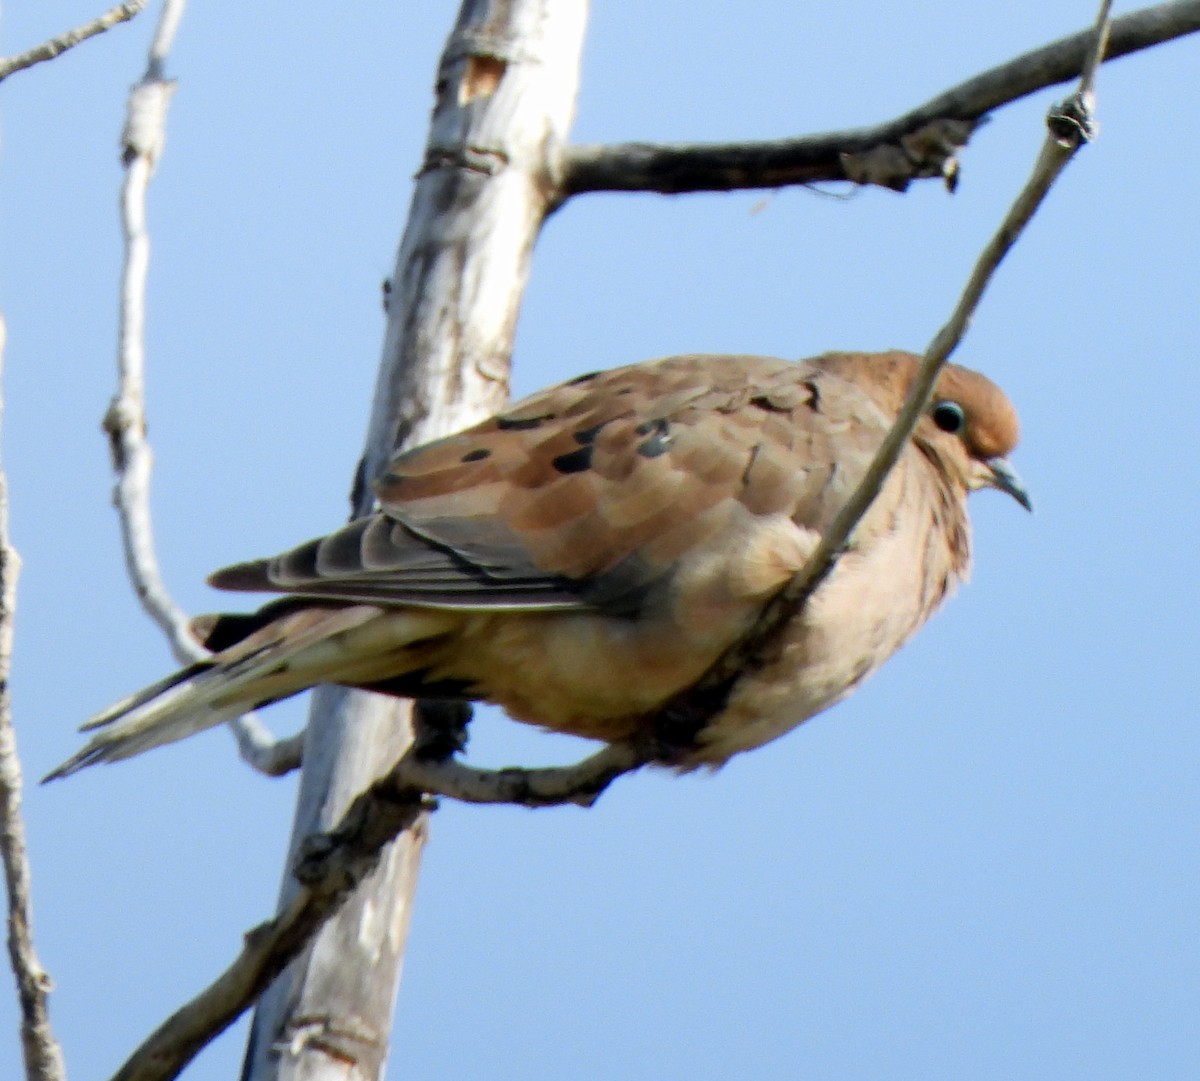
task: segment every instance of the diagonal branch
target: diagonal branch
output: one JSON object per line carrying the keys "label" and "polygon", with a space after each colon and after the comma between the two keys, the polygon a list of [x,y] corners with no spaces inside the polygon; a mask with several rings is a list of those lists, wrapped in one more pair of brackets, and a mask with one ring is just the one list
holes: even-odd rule
{"label": "diagonal branch", "polygon": [[84,41],[134,17],[144,8],[147,0],[131,0],[119,4],[95,19],[63,34],[50,39],[38,46],[18,55],[0,59],[0,81],[17,72],[54,58]]}
{"label": "diagonal branch", "polygon": [[[48,997],[52,984],[37,955],[32,936],[31,879],[21,807],[22,775],[11,714],[9,690],[14,612],[19,558],[9,542],[7,480],[0,469],[0,849],[7,891],[9,960],[16,979],[21,1016],[21,1038],[27,1081],[64,1081],[66,1074],[62,1053],[49,1023]],[[5,326],[0,318],[0,362],[4,348]]]}
{"label": "diagonal branch", "polygon": [[615,743],[573,766],[547,769],[477,770],[452,761],[434,762],[408,754],[388,773],[355,799],[334,830],[309,838],[302,850],[294,872],[302,887],[278,916],[247,933],[241,953],[217,980],[163,1023],[129,1058],[111,1081],[166,1081],[177,1076],[203,1047],[247,1009],[376,865],[385,846],[431,806],[426,791],[476,803],[514,803],[534,808],[570,804],[590,805],[616,777],[645,765],[652,757],[652,747]]}
{"label": "diagonal branch", "polygon": [[[122,274],[118,339],[118,389],[101,423],[107,435],[116,479],[112,498],[119,515],[127,570],[141,606],[164,633],[177,660],[184,665],[206,658],[209,654],[190,633],[188,617],[171,596],[161,574],[154,543],[150,502],[150,480],[153,457],[146,435],[145,388],[145,299],[150,245],[146,222],[147,189],[164,146],[167,110],[176,85],[164,77],[163,70],[186,0],[166,0],[149,52],[146,72],[130,93],[127,117],[121,142],[125,176],[120,199],[125,252]],[[244,760],[258,771],[275,777],[299,766],[301,739],[275,740],[261,722],[249,715],[230,723]]]}
{"label": "diagonal branch", "polygon": [[[952,184],[957,169],[955,156],[990,111],[1082,74],[1095,31],[1084,30],[1027,53],[958,84],[898,118],[873,126],[776,141],[699,144],[630,143],[576,146],[564,151],[559,200],[595,191],[648,191],[668,193],[765,188],[843,180],[904,190],[913,178],[940,176]],[[1200,0],[1172,0],[1113,19],[1105,59],[1111,60],[1200,30]]]}
{"label": "diagonal branch", "polygon": [[772,658],[772,645],[780,629],[796,615],[835,565],[864,514],[874,500],[929,404],[937,377],[963,336],[990,281],[1059,176],[1079,148],[1093,136],[1094,75],[1108,38],[1110,0],[1102,0],[1079,90],[1046,117],[1049,131],[1029,178],[979,257],[955,308],[926,351],[913,384],[897,418],[856,489],[824,534],[803,569],[765,608],[752,632],[729,649],[697,684],[669,703],[658,722],[677,739],[680,732],[693,735],[724,707],[740,673],[763,666]]}

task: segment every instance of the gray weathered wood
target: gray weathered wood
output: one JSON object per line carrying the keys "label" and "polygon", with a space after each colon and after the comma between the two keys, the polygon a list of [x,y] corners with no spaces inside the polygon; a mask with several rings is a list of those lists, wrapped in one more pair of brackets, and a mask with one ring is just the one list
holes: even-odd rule
{"label": "gray weathered wood", "polygon": [[[377,477],[395,447],[427,440],[487,416],[506,400],[512,339],[534,242],[554,191],[558,158],[573,116],[587,0],[464,0],[439,66],[430,135],[394,271],[384,346],[360,477]],[[426,823],[424,819],[392,845],[377,871],[259,1003],[242,1076],[247,1081],[374,1081],[382,1072]],[[334,823],[354,796],[398,758],[410,739],[409,713],[402,702],[325,687],[314,695],[288,866],[301,839]],[[370,487],[358,485],[355,513],[370,509]],[[285,874],[280,903],[291,897],[296,884]]]}

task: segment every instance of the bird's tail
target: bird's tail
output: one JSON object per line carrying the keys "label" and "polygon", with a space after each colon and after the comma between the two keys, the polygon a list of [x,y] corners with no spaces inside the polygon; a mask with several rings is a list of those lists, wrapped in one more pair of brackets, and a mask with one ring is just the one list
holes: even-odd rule
{"label": "bird's tail", "polygon": [[273,605],[252,616],[202,617],[195,625],[206,644],[220,651],[119,702],[89,720],[80,730],[95,733],[85,747],[47,775],[44,781],[65,777],[95,763],[121,760],[222,723],[330,679],[336,671],[338,683],[368,685],[383,672],[392,676],[404,671],[407,646],[444,630],[445,614],[426,610],[381,609],[368,604],[335,607],[290,602]]}

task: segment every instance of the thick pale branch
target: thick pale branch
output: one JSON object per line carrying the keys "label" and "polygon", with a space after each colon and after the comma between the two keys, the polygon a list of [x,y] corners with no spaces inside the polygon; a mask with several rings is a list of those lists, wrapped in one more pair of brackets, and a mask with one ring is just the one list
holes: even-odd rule
{"label": "thick pale branch", "polygon": [[[183,665],[205,658],[209,654],[190,633],[187,614],[175,603],[163,579],[155,550],[150,503],[150,483],[153,455],[146,437],[144,336],[146,285],[150,246],[146,220],[147,189],[163,149],[167,112],[175,84],[163,77],[163,66],[184,8],[184,0],[166,0],[150,47],[146,72],[131,92],[121,146],[125,175],[120,200],[125,253],[121,282],[118,340],[118,388],[101,424],[108,437],[116,480],[112,497],[119,516],[127,570],[141,606],[167,637],[177,660]],[[295,738],[277,744],[263,724],[253,718],[241,718],[231,724],[242,758],[258,771],[275,777],[299,766],[299,741]]]}
{"label": "thick pale branch", "polygon": [[[955,172],[955,155],[989,111],[1080,75],[1094,38],[1092,29],[1063,38],[969,79],[897,118],[875,126],[774,141],[710,144],[667,144],[633,143],[571,147],[564,152],[559,199],[592,191],[648,191],[669,193],[775,187],[838,180],[871,183],[903,190],[912,179],[940,175],[952,182]],[[1174,0],[1113,19],[1105,59],[1111,60],[1200,30],[1200,0]]]}
{"label": "thick pale branch", "polygon": [[119,4],[90,22],[49,40],[36,47],[18,55],[0,59],[0,81],[17,72],[54,58],[84,41],[134,17],[144,8],[147,0],[130,0],[130,2]]}
{"label": "thick pale branch", "polygon": [[[395,451],[448,434],[497,411],[505,401],[513,335],[534,243],[547,211],[548,184],[573,115],[587,0],[462,0],[434,79],[435,100],[426,148],[386,299],[388,319],[356,494],[355,513],[370,511],[370,483],[382,474]],[[420,824],[389,845],[379,867],[259,1003],[248,1043],[244,1076],[259,1081],[291,1081],[303,1077],[372,1079],[382,1074],[423,839]],[[339,823],[346,805],[400,758],[412,734],[406,710],[377,696],[324,688],[314,695],[292,846]],[[290,875],[282,885],[281,911],[289,906],[296,884]]]}

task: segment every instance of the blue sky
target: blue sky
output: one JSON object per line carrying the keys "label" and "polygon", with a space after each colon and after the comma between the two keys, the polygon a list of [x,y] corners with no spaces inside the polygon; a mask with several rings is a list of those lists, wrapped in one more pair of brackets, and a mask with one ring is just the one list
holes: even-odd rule
{"label": "blue sky", "polygon": [[[1193,1077],[1198,1054],[1200,735],[1196,726],[1200,516],[1197,134],[1189,114],[1200,41],[1188,39],[1106,66],[1099,85],[1100,139],[1076,159],[990,290],[957,359],[992,375],[1019,404],[1025,435],[1014,460],[1038,502],[1033,518],[991,492],[974,498],[975,580],[851,701],[713,776],[626,778],[590,812],[445,807],[435,818],[413,923],[388,1077],[691,1081],[742,1076],[901,1081]],[[382,330],[379,283],[389,274],[425,132],[435,60],[454,13],[450,4],[308,6],[266,0],[254,5],[192,5],[168,67],[178,80],[164,159],[150,195],[149,401],[159,551],[171,589],[191,612],[229,603],[202,584],[209,569],[283,548],[338,525],[363,434]],[[26,772],[37,777],[76,748],[75,724],[171,666],[165,645],[138,609],[123,575],[100,420],[112,392],[119,235],[117,145],[127,88],[140,74],[153,21],[148,16],[3,85],[0,173],[0,305],[8,322],[3,452],[12,490],[12,534],[23,558],[12,694]],[[923,348],[946,317],[976,254],[1028,173],[1055,90],[1001,111],[968,148],[956,196],[929,182],[910,191],[590,197],[569,204],[544,230],[518,332],[514,384],[518,394],[586,370],[694,349],[804,356],[830,348]],[[51,1008],[75,1079],[107,1077],[150,1028],[209,981],[274,904],[295,786],[242,768],[227,734],[215,733],[27,795],[39,949],[58,986]],[[811,132],[889,118],[980,69],[1091,22],[1092,6],[1071,2],[709,5],[650,0],[594,6],[575,135],[579,141],[759,138]],[[484,713],[475,725],[471,759],[487,764],[571,759],[583,749]],[[0,52],[16,52],[96,13],[80,0],[4,5]],[[234,1076],[245,1035],[240,1024],[204,1053],[187,1076],[200,1081]],[[0,1077],[18,1072],[13,997],[0,994]],[[267,714],[279,732],[302,724],[301,703]]]}

